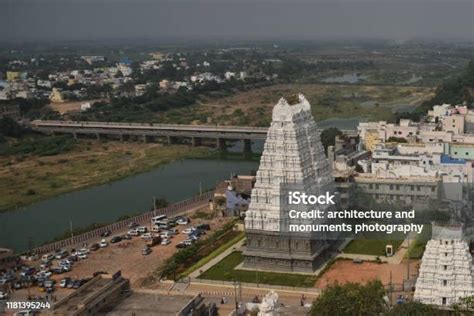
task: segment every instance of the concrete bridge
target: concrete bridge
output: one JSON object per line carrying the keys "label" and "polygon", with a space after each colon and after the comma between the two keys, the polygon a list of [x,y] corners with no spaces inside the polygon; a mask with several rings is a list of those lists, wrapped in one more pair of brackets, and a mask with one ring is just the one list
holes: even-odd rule
{"label": "concrete bridge", "polygon": [[[265,140],[268,128],[260,127],[244,127],[230,126],[208,125],[190,125],[168,124],[136,123],[104,122],[70,121],[35,120],[31,122],[31,128],[35,131],[51,134],[66,133],[72,134],[76,139],[79,134],[94,135],[98,140],[103,135],[108,135],[117,136],[122,142],[131,136],[140,137],[146,142],[151,141],[157,137],[165,138],[169,144],[177,143],[177,137],[190,139],[193,146],[201,145],[202,139],[215,139],[218,149],[225,149],[225,140],[242,140],[244,144],[244,151],[251,151],[251,140]],[[350,135],[357,133],[355,130],[343,130],[343,132]]]}

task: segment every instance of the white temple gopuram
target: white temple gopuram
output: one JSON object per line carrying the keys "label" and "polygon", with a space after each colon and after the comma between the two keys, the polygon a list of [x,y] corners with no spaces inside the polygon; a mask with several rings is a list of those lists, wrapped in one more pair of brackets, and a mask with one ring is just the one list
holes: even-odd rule
{"label": "white temple gopuram", "polygon": [[420,268],[415,290],[414,299],[426,304],[441,305],[449,306],[457,302],[459,298],[474,295],[474,291],[472,259],[467,242],[462,239],[462,227],[447,227],[433,226],[433,238],[427,243]]}
{"label": "white temple gopuram", "polygon": [[299,93],[297,103],[291,105],[283,98],[274,106],[271,125],[268,131],[256,178],[256,183],[251,194],[251,200],[245,219],[245,228],[247,240],[244,255],[244,267],[276,271],[313,272],[327,253],[330,244],[323,235],[305,234],[294,234],[288,232],[288,207],[285,203],[284,193],[287,187],[311,194],[323,194],[334,191],[334,186],[332,174],[329,163],[326,157],[314,119],[311,114],[310,104],[303,95]]}

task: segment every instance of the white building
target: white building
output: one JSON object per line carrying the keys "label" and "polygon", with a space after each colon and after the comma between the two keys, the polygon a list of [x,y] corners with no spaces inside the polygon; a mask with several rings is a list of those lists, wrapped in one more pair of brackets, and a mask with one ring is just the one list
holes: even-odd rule
{"label": "white building", "polygon": [[474,295],[474,286],[472,268],[472,257],[469,251],[469,246],[462,238],[462,231],[461,227],[445,227],[433,226],[433,238],[427,243],[421,264],[415,290],[414,299],[423,303],[444,306],[449,306],[457,302],[460,298]]}

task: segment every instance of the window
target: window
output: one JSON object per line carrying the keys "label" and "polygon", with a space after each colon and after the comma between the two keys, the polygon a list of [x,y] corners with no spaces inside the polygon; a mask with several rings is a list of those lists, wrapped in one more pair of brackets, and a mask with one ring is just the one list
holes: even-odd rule
{"label": "window", "polygon": [[446,253],[445,251],[445,257],[449,256],[448,255],[447,251]]}
{"label": "window", "polygon": [[447,280],[443,280],[443,286],[447,286]]}
{"label": "window", "polygon": [[442,300],[442,305],[446,305],[447,300],[446,297],[443,297]]}
{"label": "window", "polygon": [[445,271],[447,270],[447,265],[445,265],[443,266]]}

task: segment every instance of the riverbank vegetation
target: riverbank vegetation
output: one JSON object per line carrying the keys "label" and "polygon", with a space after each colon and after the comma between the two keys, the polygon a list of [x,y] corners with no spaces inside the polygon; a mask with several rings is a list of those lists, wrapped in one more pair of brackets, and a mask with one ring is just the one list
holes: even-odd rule
{"label": "riverbank vegetation", "polygon": [[189,158],[204,158],[210,155],[212,151],[208,148],[202,147],[191,147],[183,145],[170,145],[136,143],[104,142],[93,140],[78,140],[68,152],[51,155],[42,155],[34,150],[26,155],[6,155],[0,156],[0,211],[4,212],[65,193],[118,180],[134,174],[144,172],[175,160]]}
{"label": "riverbank vegetation", "polygon": [[320,84],[291,84],[274,85],[237,93],[219,98],[204,98],[199,102],[186,108],[176,108],[158,114],[161,123],[198,124],[207,124],[211,121],[213,124],[226,125],[269,126],[273,107],[280,97],[288,96],[300,91],[306,96],[312,107],[312,113],[317,121],[333,118],[360,118],[370,120],[394,120],[396,111],[408,111],[413,110],[424,101],[432,97],[434,89],[429,87],[401,86],[342,85]]}

